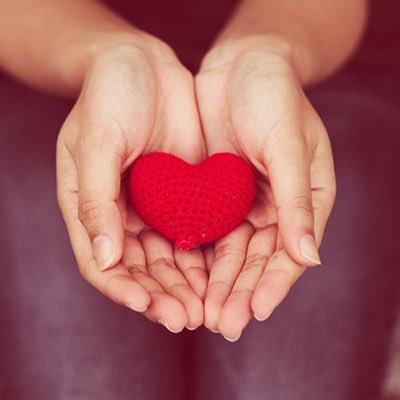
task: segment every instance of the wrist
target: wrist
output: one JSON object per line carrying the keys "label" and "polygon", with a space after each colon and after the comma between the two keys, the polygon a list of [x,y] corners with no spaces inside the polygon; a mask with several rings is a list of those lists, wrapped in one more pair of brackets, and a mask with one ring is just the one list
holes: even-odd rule
{"label": "wrist", "polygon": [[228,39],[219,42],[208,52],[203,61],[201,67],[200,72],[223,67],[229,65],[237,65],[244,60],[252,59],[256,65],[257,60],[266,60],[263,64],[271,73],[278,72],[291,72],[301,84],[306,84],[312,80],[312,58],[306,46],[299,42],[293,41],[281,35],[271,34],[257,34],[243,37]]}
{"label": "wrist", "polygon": [[64,85],[71,89],[72,93],[77,94],[81,89],[86,76],[96,63],[108,60],[123,61],[123,62],[140,58],[146,58],[150,61],[170,62],[176,62],[177,58],[172,49],[166,44],[160,40],[144,32],[132,29],[131,31],[111,32],[106,32],[94,34],[85,39],[81,38],[78,43],[72,43],[65,48],[63,59],[60,61],[63,74],[62,78]]}

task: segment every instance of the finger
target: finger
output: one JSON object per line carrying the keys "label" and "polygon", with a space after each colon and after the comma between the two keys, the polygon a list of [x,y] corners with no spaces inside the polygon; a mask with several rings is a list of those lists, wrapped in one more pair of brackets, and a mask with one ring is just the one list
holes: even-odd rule
{"label": "finger", "polygon": [[251,308],[257,320],[262,321],[268,318],[276,307],[278,306],[287,295],[292,286],[307,268],[295,262],[285,249],[281,243],[276,251],[272,256],[268,263],[264,272],[257,285],[251,301]]}
{"label": "finger", "polygon": [[76,161],[78,176],[78,215],[89,236],[92,246],[95,259],[100,270],[104,270],[116,264],[122,256],[123,234],[123,228],[121,216],[117,204],[120,188],[120,176],[122,160],[122,155],[124,151],[124,142],[121,136],[113,132],[89,130],[79,144],[76,154]]}
{"label": "finger", "polygon": [[251,301],[257,284],[264,271],[268,261],[276,247],[276,240],[277,228],[275,225],[255,232],[250,241],[244,265],[222,310],[218,324],[218,330],[226,339],[233,342],[239,339],[244,328],[253,317],[253,312],[251,308]]}
{"label": "finger", "polygon": [[315,151],[314,158],[311,167],[312,200],[314,211],[314,225],[316,241],[318,246],[320,245],[328,219],[331,213],[335,199],[336,193],[336,183],[333,157],[328,135],[323,135]]}
{"label": "finger", "polygon": [[189,285],[182,274],[177,268],[174,261],[172,244],[166,239],[154,231],[144,231],[140,236],[140,240],[143,246],[146,255],[147,265],[147,269],[149,273],[161,286],[166,292],[181,302],[186,311],[188,319],[187,326],[190,329],[195,329],[203,323],[204,316],[203,309],[203,305],[201,300]]}
{"label": "finger", "polygon": [[131,275],[150,295],[151,301],[147,309],[144,314],[149,320],[163,324],[169,330],[174,333],[182,331],[187,324],[187,317],[185,309],[179,301],[170,295],[166,293],[159,283],[152,278],[147,271],[145,255],[143,248],[137,237],[127,234],[125,237],[125,249],[122,261],[123,265],[127,268]]}
{"label": "finger", "polygon": [[231,232],[224,237],[216,241],[215,246],[215,256],[210,275],[204,303],[205,320],[204,325],[213,332],[218,332],[218,323],[221,311],[243,266],[246,256],[247,249],[249,241],[254,230],[248,222],[244,222]]}
{"label": "finger", "polygon": [[112,270],[103,273],[99,271],[93,258],[90,241],[86,231],[79,220],[78,215],[77,180],[74,161],[66,148],[60,140],[57,145],[57,186],[58,198],[63,217],[66,223],[72,246],[82,276],[91,284],[108,297],[118,304],[126,306],[136,311],[142,311],[146,309],[150,301],[150,297],[143,287],[132,279],[126,269],[119,265]]}
{"label": "finger", "polygon": [[276,143],[268,148],[268,154],[264,156],[267,169],[277,210],[279,230],[286,249],[296,262],[306,266],[317,265],[321,264],[315,239],[314,228],[314,212],[312,202],[310,175],[311,155],[305,142],[294,135],[290,139],[280,143]]}
{"label": "finger", "polygon": [[208,277],[207,273],[205,260],[203,254],[201,250],[197,249],[186,251],[181,251],[174,247],[174,257],[176,265],[181,272],[184,276],[186,280],[193,289],[196,294],[203,300],[205,295],[206,290],[208,281]]}

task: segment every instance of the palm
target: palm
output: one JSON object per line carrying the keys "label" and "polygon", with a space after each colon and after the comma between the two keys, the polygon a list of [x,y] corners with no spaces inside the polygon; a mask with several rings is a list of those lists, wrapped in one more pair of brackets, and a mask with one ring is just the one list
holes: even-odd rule
{"label": "palm", "polygon": [[[124,248],[121,263],[124,271],[128,271],[133,280],[145,288],[151,298],[150,306],[145,312],[146,317],[153,321],[166,321],[172,331],[178,331],[186,325],[192,328],[197,327],[203,323],[203,306],[201,301],[204,296],[207,281],[206,264],[202,253],[199,249],[183,253],[173,248],[171,242],[166,239],[145,224],[135,212],[129,202],[127,193],[128,177],[126,176],[122,181],[120,197],[118,202],[122,217],[125,234]],[[159,137],[155,137],[154,141],[146,147],[143,153],[148,153],[153,151],[172,152],[177,150],[173,140],[158,142]],[[183,147],[185,152],[179,155],[185,159],[193,161],[202,159],[202,145],[199,141],[198,145],[189,144]],[[179,82],[174,82],[175,91],[179,92]],[[174,149],[165,146],[165,143],[172,145]],[[182,138],[179,143],[182,145]]]}
{"label": "palm", "polygon": [[[207,276],[203,254],[199,251],[177,253],[168,241],[144,225],[127,202],[126,189],[127,174],[129,167],[138,156],[153,151],[162,151],[174,153],[190,162],[197,162],[203,157],[204,147],[198,119],[193,90],[193,79],[189,73],[175,64],[160,66],[161,73],[137,57],[139,65],[127,66],[123,63],[101,63],[92,73],[79,100],[64,125],[58,142],[58,181],[61,205],[81,272],[88,281],[110,298],[129,307],[145,313],[150,320],[161,321],[174,331],[179,331],[185,326],[196,327],[203,322],[203,308],[200,297],[204,295]],[[108,217],[109,226],[115,226],[119,220],[123,227],[121,259],[116,266],[103,272],[98,271],[93,259],[90,240],[85,229],[97,210],[93,208],[93,200],[82,203],[87,204],[86,221],[78,213],[78,205],[82,201],[79,189],[82,164],[76,163],[76,158],[86,164],[86,169],[96,169],[96,175],[87,182],[84,193],[104,193],[104,189],[111,190],[109,183],[106,188],[92,187],[99,182],[98,175],[105,181],[122,182],[117,191],[117,201],[112,201],[113,214]],[[105,132],[100,136],[90,140],[82,135],[89,121],[95,125],[92,132]],[[107,159],[117,153],[120,164],[117,181]],[[77,157],[75,153],[77,148],[81,156]],[[94,161],[97,168],[93,168]]]}
{"label": "palm", "polygon": [[[253,81],[250,77],[229,81],[229,72],[216,69],[201,74],[197,82],[198,100],[209,154],[222,151],[229,151],[240,155],[253,165],[257,178],[257,192],[253,208],[243,223],[228,235],[215,243],[214,258],[205,303],[205,324],[213,331],[219,330],[228,339],[235,340],[258,309],[263,311],[257,316],[265,319],[282,300],[297,277],[304,271],[303,267],[295,263],[285,250],[280,237],[278,226],[278,213],[263,153],[269,141],[264,132],[273,132],[280,120],[284,120],[296,105],[283,96],[268,96],[264,93],[276,93],[268,82],[264,82],[255,75]],[[282,88],[283,94],[292,88]]]}
{"label": "palm", "polygon": [[[217,241],[213,249],[213,260],[205,302],[205,325],[213,331],[220,331],[227,338],[233,340],[237,338],[236,332],[242,330],[253,316],[254,312],[252,302],[256,288],[260,283],[268,287],[269,301],[274,307],[286,295],[287,289],[282,292],[279,288],[276,292],[271,294],[271,287],[275,284],[274,279],[283,280],[278,276],[272,276],[266,273],[267,264],[274,254],[279,254],[283,249],[279,236],[277,220],[277,213],[271,187],[267,178],[257,172],[256,174],[257,190],[252,209],[245,220],[234,230],[223,238]],[[209,139],[206,144],[212,147]],[[236,153],[241,153],[237,148]],[[234,151],[230,147],[228,151]]]}

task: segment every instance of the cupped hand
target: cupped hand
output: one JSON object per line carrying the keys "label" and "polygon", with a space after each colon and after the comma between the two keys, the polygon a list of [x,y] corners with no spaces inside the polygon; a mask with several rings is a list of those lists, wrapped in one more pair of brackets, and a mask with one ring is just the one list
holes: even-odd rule
{"label": "cupped hand", "polygon": [[174,250],[171,243],[144,225],[126,201],[126,177],[129,167],[139,155],[152,151],[171,152],[192,163],[198,162],[204,157],[205,151],[195,99],[193,77],[179,62],[169,47],[155,39],[141,39],[114,44],[97,56],[89,65],[79,99],[62,127],[57,144],[57,178],[59,202],[81,274],[88,282],[117,303],[143,313],[150,320],[160,322],[173,332],[181,331],[185,326],[191,329],[203,324],[203,299],[207,282],[207,277],[203,255],[199,250],[183,253]]}
{"label": "cupped hand", "polygon": [[205,324],[211,331],[218,331],[229,340],[236,341],[253,315],[259,320],[265,320],[285,297],[292,286],[308,266],[320,264],[318,250],[335,197],[335,179],[331,147],[325,127],[303,92],[290,58],[271,48],[270,44],[249,41],[239,45],[231,44],[226,52],[217,49],[205,58],[200,72],[196,78],[196,90],[203,129],[209,154],[224,151],[229,151],[243,156],[254,168],[257,178],[257,193],[254,206],[246,221],[225,237],[216,242],[212,256],[210,277],[205,298]]}

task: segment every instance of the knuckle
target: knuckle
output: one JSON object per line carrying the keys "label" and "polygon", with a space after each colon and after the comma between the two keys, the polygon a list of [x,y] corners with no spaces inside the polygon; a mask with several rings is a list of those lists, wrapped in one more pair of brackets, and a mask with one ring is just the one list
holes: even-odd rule
{"label": "knuckle", "polygon": [[124,303],[123,299],[122,294],[119,289],[121,280],[121,275],[114,275],[108,279],[102,288],[100,288],[100,289],[104,295],[105,295],[109,298],[115,303],[119,305],[123,305]]}
{"label": "knuckle", "polygon": [[315,201],[313,206],[314,208],[314,212],[319,211],[323,212],[323,214],[329,215],[331,212],[333,208],[335,202],[336,196],[336,185],[334,184],[323,189],[323,196],[322,196],[317,200],[319,201]]}
{"label": "knuckle", "polygon": [[205,274],[205,269],[200,266],[195,265],[191,265],[183,269],[185,275],[187,276],[200,277]]}
{"label": "knuckle", "polygon": [[150,263],[150,267],[154,268],[161,267],[169,269],[176,269],[176,266],[174,260],[170,258],[166,257],[159,257]]}
{"label": "knuckle", "polygon": [[287,292],[294,284],[296,280],[286,269],[282,268],[276,268],[268,271],[269,280],[268,284],[272,291],[277,292]]}
{"label": "knuckle", "polygon": [[246,288],[234,288],[232,291],[231,296],[233,299],[235,295],[236,296],[242,297],[243,296],[249,296],[251,297],[254,293],[254,289]]}
{"label": "knuckle", "polygon": [[270,258],[269,261],[271,261],[277,258],[281,257],[285,255],[286,251],[284,248],[282,248],[280,249],[275,251]]}
{"label": "knuckle", "polygon": [[138,274],[147,275],[147,273],[146,266],[142,264],[130,264],[130,265],[126,267],[126,268],[131,275],[133,275]]}
{"label": "knuckle", "polygon": [[286,202],[282,204],[278,205],[278,213],[290,211],[300,211],[308,217],[313,217],[314,211],[312,201],[310,196],[304,195],[297,195]]}
{"label": "knuckle", "polygon": [[208,290],[218,289],[222,290],[227,291],[229,292],[231,289],[231,285],[229,285],[229,283],[222,280],[216,280],[211,282],[210,282],[208,286]]}
{"label": "knuckle", "polygon": [[179,293],[183,291],[188,289],[188,285],[186,283],[178,282],[174,282],[170,284],[169,284],[167,288],[167,289],[171,294],[174,293]]}
{"label": "knuckle", "polygon": [[87,199],[79,202],[78,209],[78,218],[80,221],[89,231],[94,229],[101,217],[103,208],[101,204],[97,201],[92,199]]}
{"label": "knuckle", "polygon": [[216,248],[214,262],[215,263],[220,260],[228,257],[241,258],[245,256],[245,251],[239,247],[231,243],[225,243],[221,244]]}
{"label": "knuckle", "polygon": [[269,256],[259,254],[255,253],[257,254],[252,254],[247,256],[246,259],[243,269],[243,272],[246,271],[257,269],[257,268],[264,269],[269,260]]}
{"label": "knuckle", "polygon": [[59,187],[58,186],[56,194],[57,198],[57,202],[61,211],[63,215],[73,215],[75,218],[77,213],[77,208],[76,199],[77,191],[69,191],[63,188]]}

